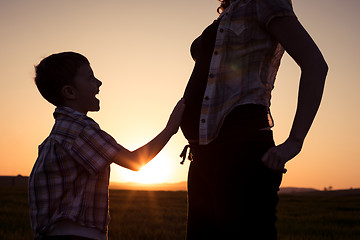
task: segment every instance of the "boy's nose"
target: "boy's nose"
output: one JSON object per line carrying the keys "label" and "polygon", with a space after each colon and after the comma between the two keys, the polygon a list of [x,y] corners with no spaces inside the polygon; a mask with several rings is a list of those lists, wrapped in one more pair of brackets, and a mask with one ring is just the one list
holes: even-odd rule
{"label": "boy's nose", "polygon": [[99,88],[102,84],[102,82],[101,81],[97,79],[98,85]]}

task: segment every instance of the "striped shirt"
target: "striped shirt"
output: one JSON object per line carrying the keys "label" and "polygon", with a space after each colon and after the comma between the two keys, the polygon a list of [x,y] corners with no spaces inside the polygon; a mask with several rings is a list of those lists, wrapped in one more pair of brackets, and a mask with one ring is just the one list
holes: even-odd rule
{"label": "striped shirt", "polygon": [[36,236],[45,235],[53,230],[55,224],[62,221],[71,221],[81,226],[97,230],[106,234],[109,221],[108,187],[109,183],[110,165],[114,155],[123,148],[109,135],[100,129],[97,123],[85,115],[66,107],[57,107],[54,113],[55,123],[49,136],[39,147],[39,154],[30,176],[29,183],[29,201],[31,226]]}
{"label": "striped shirt", "polygon": [[284,50],[277,40],[272,37],[267,30],[269,22],[276,17],[295,16],[290,0],[237,0],[230,5],[219,17],[221,21],[217,32],[215,46],[210,64],[210,68],[207,85],[202,103],[200,119],[199,136],[199,144],[204,145],[208,144],[216,138],[223,122],[226,116],[237,106],[245,104],[258,104],[270,107],[271,92],[273,88],[275,79]]}

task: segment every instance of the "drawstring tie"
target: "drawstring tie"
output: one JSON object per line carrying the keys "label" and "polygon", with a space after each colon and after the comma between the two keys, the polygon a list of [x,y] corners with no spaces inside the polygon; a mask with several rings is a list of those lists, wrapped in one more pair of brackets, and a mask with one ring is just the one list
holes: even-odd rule
{"label": "drawstring tie", "polygon": [[193,161],[193,155],[191,151],[191,147],[190,145],[186,145],[183,150],[181,154],[180,155],[181,159],[182,157],[182,161],[179,163],[183,165],[186,159],[187,151],[189,147],[190,149],[188,156],[188,160]]}

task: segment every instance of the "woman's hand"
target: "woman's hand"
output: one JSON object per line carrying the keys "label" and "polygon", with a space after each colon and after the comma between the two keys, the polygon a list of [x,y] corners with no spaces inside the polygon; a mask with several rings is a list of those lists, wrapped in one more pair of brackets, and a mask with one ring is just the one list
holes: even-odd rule
{"label": "woman's hand", "polygon": [[274,147],[268,150],[264,155],[262,159],[262,161],[266,167],[277,173],[286,173],[287,170],[285,168],[285,163],[295,157],[301,150],[303,142],[299,141],[293,140],[289,138],[282,144]]}
{"label": "woman's hand", "polygon": [[179,128],[184,110],[185,110],[185,99],[182,98],[177,104],[174,109],[170,116],[170,117],[166,126],[166,129],[173,134],[176,134]]}

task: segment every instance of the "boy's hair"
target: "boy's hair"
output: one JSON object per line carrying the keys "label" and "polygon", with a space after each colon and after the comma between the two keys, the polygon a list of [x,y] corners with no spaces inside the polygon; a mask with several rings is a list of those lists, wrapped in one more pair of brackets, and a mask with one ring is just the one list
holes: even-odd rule
{"label": "boy's hair", "polygon": [[36,85],[41,94],[45,99],[51,103],[56,106],[61,106],[63,101],[61,93],[61,89],[66,85],[72,85],[78,70],[81,65],[86,64],[90,64],[87,58],[79,53],[71,52],[64,52],[60,53],[54,54],[43,59],[35,68],[36,73],[35,80]]}

